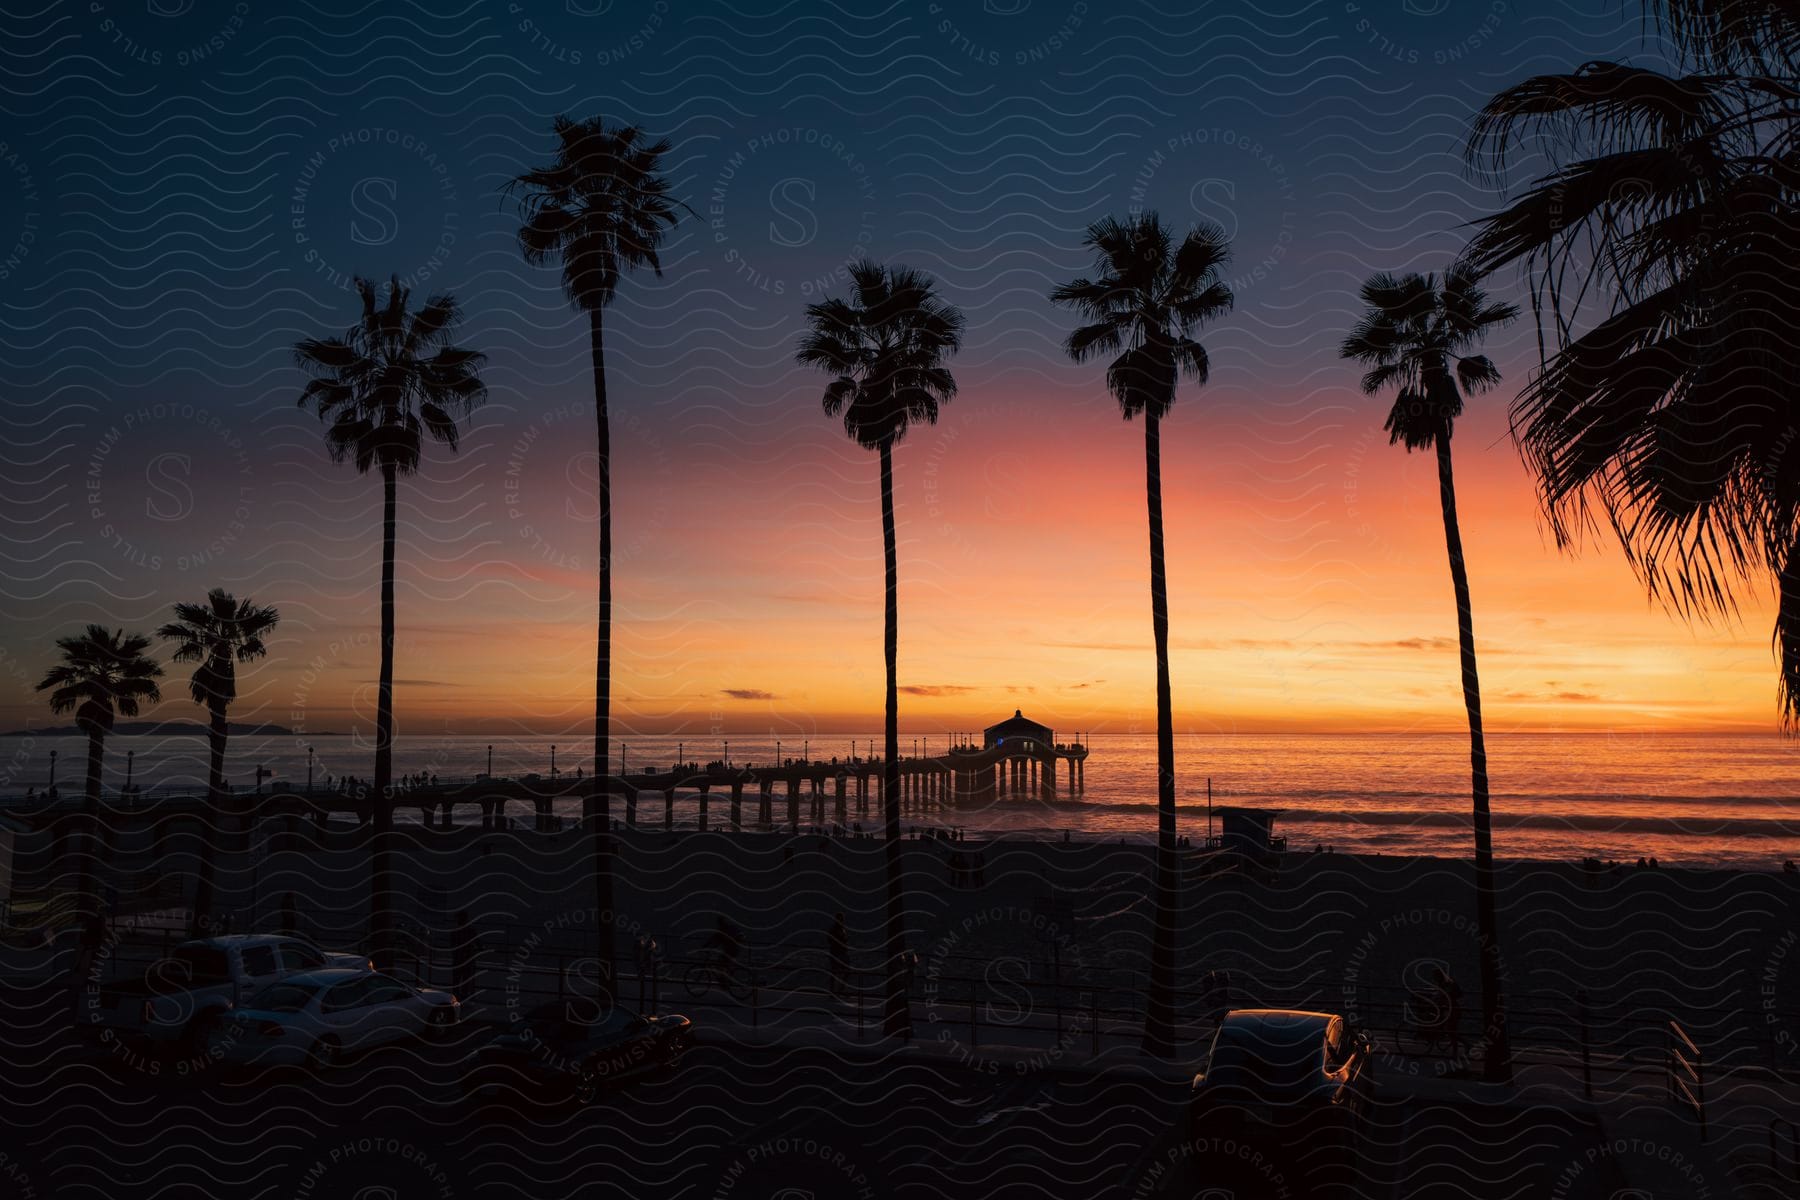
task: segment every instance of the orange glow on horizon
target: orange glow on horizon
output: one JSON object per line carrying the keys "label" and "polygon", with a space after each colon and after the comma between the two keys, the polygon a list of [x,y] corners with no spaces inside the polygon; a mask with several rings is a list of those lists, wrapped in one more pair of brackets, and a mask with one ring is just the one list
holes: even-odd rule
{"label": "orange glow on horizon", "polygon": [[[1218,383],[1184,398],[1164,427],[1164,470],[1176,725],[1183,732],[1463,730],[1454,610],[1431,458],[1389,446],[1366,402],[1342,389],[1278,401]],[[979,728],[1018,707],[1061,730],[1122,731],[1154,727],[1141,429],[1070,380],[1050,400],[1012,385],[968,386],[937,427],[914,430],[895,456],[899,522],[901,726],[921,732]],[[619,474],[613,688],[615,733],[877,732],[882,708],[882,583],[876,464],[821,418],[780,463],[709,462],[688,475],[633,470],[629,438]],[[1615,547],[1600,542],[1575,557],[1557,552],[1539,526],[1531,481],[1506,437],[1502,402],[1472,406],[1454,445],[1487,724],[1491,730],[1773,731],[1776,711],[1765,602],[1748,603],[1735,628],[1690,627],[1649,602]],[[594,561],[484,561],[445,599],[408,588],[407,572],[422,569],[401,545],[397,703],[402,732],[570,732],[592,729]],[[319,669],[320,641],[287,624],[268,664],[251,670],[237,718],[337,729],[373,721],[374,608],[358,605],[359,627]],[[564,533],[568,546],[585,546],[594,526],[576,519]]]}

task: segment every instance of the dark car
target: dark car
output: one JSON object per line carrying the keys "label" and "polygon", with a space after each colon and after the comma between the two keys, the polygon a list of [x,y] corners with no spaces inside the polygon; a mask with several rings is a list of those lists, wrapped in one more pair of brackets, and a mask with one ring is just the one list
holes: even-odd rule
{"label": "dark car", "polygon": [[523,1012],[479,1052],[471,1090],[478,1095],[509,1087],[550,1100],[573,1099],[582,1104],[591,1101],[600,1090],[675,1064],[692,1042],[692,1022],[680,1014],[649,1016],[572,999],[548,1003]]}
{"label": "dark car", "polygon": [[1288,1163],[1330,1171],[1349,1167],[1356,1160],[1364,1121],[1375,1087],[1371,1042],[1339,1015],[1289,1010],[1231,1010],[1221,1020],[1202,1071],[1192,1080],[1189,1114],[1191,1132],[1197,1142],[1226,1141],[1259,1146]]}

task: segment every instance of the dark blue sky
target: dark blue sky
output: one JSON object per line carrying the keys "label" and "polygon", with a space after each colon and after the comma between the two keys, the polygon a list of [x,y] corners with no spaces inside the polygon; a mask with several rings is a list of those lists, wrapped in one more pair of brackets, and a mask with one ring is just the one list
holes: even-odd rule
{"label": "dark blue sky", "polygon": [[[1457,227],[1492,200],[1461,168],[1460,142],[1473,107],[1512,80],[1601,56],[1640,54],[1636,18],[1611,1],[1393,0],[1184,5],[1056,0],[734,3],[616,0],[237,4],[168,0],[13,5],[0,21],[5,117],[0,176],[0,374],[7,444],[0,717],[23,719],[48,635],[90,618],[137,625],[215,581],[282,602],[296,639],[367,621],[374,485],[324,461],[316,421],[292,406],[300,384],[288,350],[297,337],[340,330],[354,315],[350,276],[398,274],[424,291],[451,288],[469,311],[464,340],[489,352],[492,394],[456,459],[435,458],[406,515],[409,544],[432,566],[408,587],[450,609],[492,614],[508,592],[560,567],[587,573],[587,339],[549,272],[520,261],[504,182],[549,152],[552,115],[627,117],[674,141],[669,171],[694,212],[665,249],[665,278],[630,280],[610,320],[624,561],[664,575],[708,543],[805,538],[864,501],[864,463],[816,413],[817,382],[790,366],[802,309],[859,253],[930,270],[969,317],[960,402],[1002,414],[989,437],[1072,428],[1105,412],[1093,380],[1058,355],[1068,321],[1044,300],[1050,286],[1085,269],[1079,233],[1095,217],[1155,207],[1176,224],[1212,218],[1234,236],[1237,312],[1211,334],[1213,430],[1277,446],[1304,416],[1333,405],[1361,435],[1383,403],[1354,396],[1334,352],[1370,270],[1440,269],[1462,240]],[[1522,374],[1533,342],[1521,326],[1494,350]],[[863,574],[862,545],[827,571]],[[1338,462],[1365,443],[1344,436],[1325,448]],[[791,490],[826,478],[823,496]]]}

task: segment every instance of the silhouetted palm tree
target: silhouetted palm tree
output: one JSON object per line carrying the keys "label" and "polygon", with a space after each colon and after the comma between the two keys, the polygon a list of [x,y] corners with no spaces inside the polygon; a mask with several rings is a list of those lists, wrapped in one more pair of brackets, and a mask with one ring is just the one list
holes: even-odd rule
{"label": "silhouetted palm tree", "polygon": [[380,609],[381,635],[372,826],[370,935],[378,965],[389,965],[388,915],[392,901],[392,813],[393,677],[395,621],[394,579],[397,517],[397,478],[417,471],[425,436],[457,449],[457,419],[484,400],[487,391],[479,375],[486,356],[451,343],[462,313],[452,295],[433,295],[417,313],[408,308],[410,292],[395,278],[391,281],[385,304],[378,302],[375,284],[356,279],[363,310],[360,320],[339,337],[303,340],[295,345],[296,363],[312,376],[300,397],[301,406],[312,405],[326,425],[327,449],[334,462],[351,461],[360,474],[377,468],[383,480],[384,511]]}
{"label": "silhouetted palm tree", "polygon": [[1089,226],[1083,244],[1094,251],[1096,275],[1057,286],[1050,299],[1074,309],[1088,322],[1070,333],[1064,349],[1077,364],[1099,355],[1113,355],[1105,378],[1126,419],[1144,415],[1152,614],[1157,676],[1158,834],[1156,861],[1156,903],[1143,1044],[1145,1052],[1166,1058],[1174,1053],[1173,1004],[1178,886],[1176,799],[1168,645],[1168,611],[1160,469],[1160,423],[1174,403],[1181,374],[1204,385],[1209,370],[1206,350],[1189,335],[1204,323],[1231,310],[1232,294],[1219,273],[1229,257],[1229,239],[1219,226],[1201,222],[1177,246],[1155,212],[1149,212],[1125,222],[1106,217]]}
{"label": "silhouetted palm tree", "polygon": [[161,696],[156,680],[164,673],[161,666],[144,655],[151,643],[149,638],[90,623],[83,634],[57,639],[63,662],[49,669],[35,688],[39,691],[51,690],[50,705],[54,714],[74,713],[77,727],[89,737],[83,817],[79,837],[74,843],[81,910],[86,918],[100,914],[95,884],[94,861],[98,854],[101,775],[105,739],[118,715],[137,717],[142,705],[159,703]]}
{"label": "silhouetted palm tree", "polygon": [[1500,372],[1486,356],[1466,353],[1490,331],[1518,317],[1517,306],[1490,300],[1468,268],[1459,265],[1446,272],[1441,287],[1433,275],[1373,275],[1361,289],[1368,312],[1342,343],[1341,354],[1369,366],[1361,382],[1365,394],[1374,395],[1392,386],[1399,389],[1384,426],[1392,442],[1409,450],[1435,450],[1441,509],[1458,618],[1462,684],[1470,736],[1478,928],[1480,939],[1486,1077],[1497,1082],[1510,1078],[1510,1060],[1502,1005],[1488,778],[1469,585],[1457,513],[1451,450],[1453,427],[1464,406],[1464,393],[1484,392],[1500,383]]}
{"label": "silhouetted palm tree", "polygon": [[1675,44],[1678,75],[1616,62],[1589,62],[1571,73],[1537,76],[1494,96],[1481,113],[1468,152],[1499,175],[1525,137],[1550,156],[1552,168],[1481,225],[1467,257],[1483,273],[1511,263],[1524,265],[1539,322],[1543,367],[1513,402],[1512,423],[1560,545],[1567,547],[1601,519],[1611,526],[1648,591],[1681,616],[1706,620],[1733,613],[1740,592],[1774,582],[1778,603],[1773,639],[1779,666],[1778,702],[1784,726],[1800,730],[1800,404],[1794,385],[1800,377],[1800,282],[1792,268],[1800,258],[1800,10],[1789,0],[1659,0],[1643,8]]}
{"label": "silhouetted palm tree", "polygon": [[275,608],[255,605],[248,599],[240,601],[222,588],[213,588],[202,603],[177,603],[173,607],[176,619],[157,629],[158,637],[175,642],[174,662],[197,664],[190,678],[190,696],[209,712],[209,739],[208,816],[203,826],[200,869],[192,915],[196,933],[207,923],[211,910],[214,888],[217,826],[222,817],[225,801],[224,759],[228,735],[228,709],[237,697],[235,664],[250,662],[267,654],[263,638],[280,620]]}
{"label": "silhouetted palm tree", "polygon": [[935,424],[940,406],[956,395],[956,383],[945,362],[960,348],[963,314],[937,297],[934,282],[921,272],[862,260],[850,266],[851,299],[825,299],[806,308],[809,331],[800,338],[796,361],[834,376],[822,397],[825,415],[842,419],[847,434],[863,448],[878,451],[886,572],[885,613],[885,754],[882,796],[885,828],[888,899],[886,946],[888,973],[884,1029],[891,1036],[910,1034],[905,965],[905,909],[901,854],[897,663],[897,559],[891,453],[913,423]]}
{"label": "silhouetted palm tree", "polygon": [[[622,273],[644,266],[661,276],[659,250],[667,233],[678,222],[681,204],[671,198],[661,163],[671,148],[666,140],[651,141],[636,125],[610,125],[598,117],[577,123],[561,115],[555,119],[556,157],[552,163],[523,172],[509,187],[521,191],[519,240],[526,260],[533,265],[561,263],[563,286],[572,304],[588,316],[595,400],[598,458],[598,603],[593,791],[585,812],[592,832],[597,912],[612,911],[609,764],[612,556],[609,420],[602,312],[613,300]],[[600,937],[602,960],[612,961],[611,939]]]}

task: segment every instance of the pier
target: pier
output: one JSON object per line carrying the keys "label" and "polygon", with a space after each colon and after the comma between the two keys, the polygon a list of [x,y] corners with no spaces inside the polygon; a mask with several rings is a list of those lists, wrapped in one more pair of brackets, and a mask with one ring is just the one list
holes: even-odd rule
{"label": "pier", "polygon": [[[603,790],[613,798],[612,816],[627,829],[673,828],[677,794],[696,794],[698,829],[800,830],[880,815],[886,760],[853,755],[827,759],[789,758],[777,763],[683,762],[621,771],[605,778]],[[903,757],[897,763],[901,814],[915,818],[944,816],[1003,803],[1073,803],[1085,792],[1086,740],[1058,742],[1053,731],[1017,713],[984,731],[981,743],[957,738],[944,754]],[[528,809],[537,830],[561,828],[553,807],[558,800],[589,800],[595,793],[594,779],[565,773],[507,778],[488,776],[396,788],[392,803],[396,812],[417,811],[425,828],[451,828],[458,811],[479,810],[482,828],[506,826],[510,804]],[[369,795],[276,781],[265,791],[230,791],[213,817],[230,836],[271,818],[292,829],[304,821],[322,826],[336,813],[367,819],[373,804]],[[168,836],[169,825],[198,822],[208,809],[204,791],[174,793],[141,791],[101,799],[102,823],[115,831],[157,827],[157,836]],[[0,811],[29,828],[62,830],[77,825],[85,798],[72,788],[55,798],[11,799]]]}

